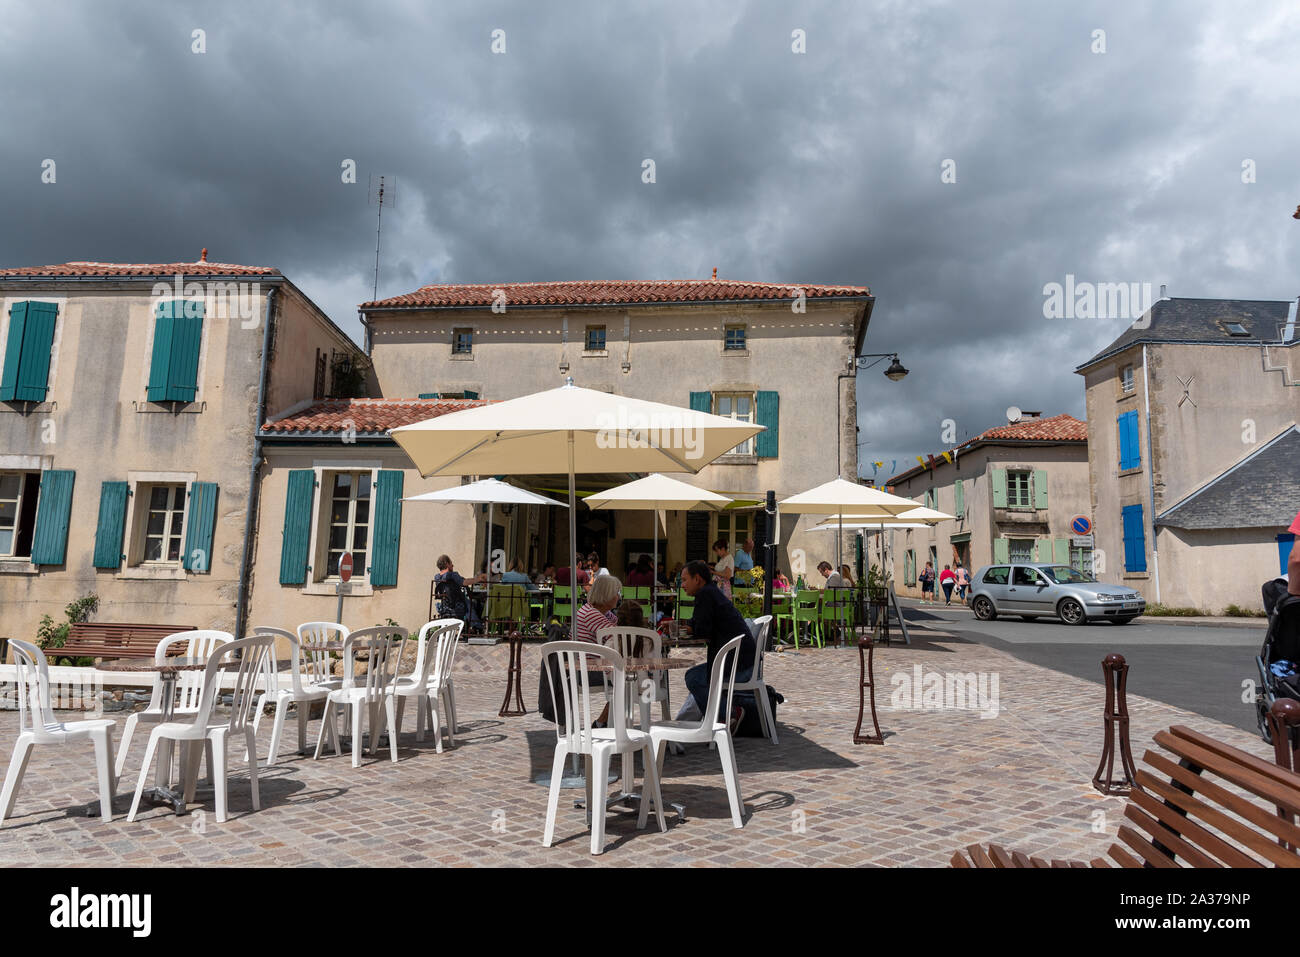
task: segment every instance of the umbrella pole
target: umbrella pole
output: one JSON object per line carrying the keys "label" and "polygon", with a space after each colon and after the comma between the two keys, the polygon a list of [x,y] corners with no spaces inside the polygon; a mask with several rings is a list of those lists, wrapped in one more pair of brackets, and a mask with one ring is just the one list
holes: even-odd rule
{"label": "umbrella pole", "polygon": [[658,508],[652,508],[653,540],[653,554],[651,596],[651,627],[654,627],[654,616],[657,606],[655,597],[658,590],[657,561]]}
{"label": "umbrella pole", "polygon": [[494,503],[489,502],[489,517],[486,536],[487,540],[486,550],[487,554],[487,560],[485,568],[485,596],[483,629],[485,637],[488,632],[488,622],[490,618],[490,585],[491,573]]}
{"label": "umbrella pole", "polygon": [[578,588],[576,550],[576,504],[574,434],[571,429],[568,433],[568,461],[569,525],[571,584],[570,606],[571,610],[571,640],[576,641],[576,614],[578,609],[577,600]]}

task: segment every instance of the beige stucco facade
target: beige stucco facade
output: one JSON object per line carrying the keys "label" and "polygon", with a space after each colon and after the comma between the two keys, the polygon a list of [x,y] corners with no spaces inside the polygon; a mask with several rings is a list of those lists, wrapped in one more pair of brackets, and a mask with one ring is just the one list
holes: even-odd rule
{"label": "beige stucco facade", "polygon": [[[1153,343],[1133,346],[1084,369],[1090,444],[1090,491],[1098,548],[1106,553],[1105,569],[1098,578],[1135,587],[1150,602],[1220,613],[1230,604],[1256,609],[1261,607],[1260,585],[1279,574],[1277,534],[1286,528],[1190,530],[1155,524],[1154,519],[1300,420],[1300,386],[1286,384],[1300,382],[1300,345]],[[1127,571],[1121,514],[1123,508],[1142,505],[1146,570]],[[1141,462],[1136,468],[1119,469],[1119,415],[1136,410]],[[1125,392],[1120,372],[1132,368],[1133,388]],[[1300,501],[1294,501],[1290,512],[1300,511]]]}
{"label": "beige stucco facade", "polygon": [[[963,483],[963,507],[961,516],[924,529],[900,529],[884,533],[891,539],[889,563],[897,594],[920,597],[920,585],[915,576],[929,560],[936,561],[936,573],[960,560],[972,573],[981,566],[1005,559],[994,555],[998,540],[1003,539],[1008,555],[1016,552],[1011,542],[1032,543],[1032,560],[1058,561],[1059,543],[1065,542],[1065,561],[1081,557],[1070,553],[1071,519],[1088,511],[1088,464],[1086,443],[1023,442],[1012,445],[986,444],[961,453],[953,462],[940,461],[934,469],[906,472],[893,486],[895,493],[926,505],[926,493],[934,490],[934,508],[958,516],[956,483]],[[994,470],[1034,472],[1031,483],[1037,483],[1039,474],[1047,479],[1047,508],[995,507],[992,489]],[[872,560],[879,562],[872,542]]]}
{"label": "beige stucco facade", "polygon": [[[6,343],[11,304],[44,300],[58,307],[45,402],[0,402],[0,473],[41,473],[53,469],[74,472],[64,562],[34,566],[26,556],[0,558],[0,635],[32,641],[43,614],[62,622],[64,605],[83,595],[97,594],[100,606],[91,620],[189,625],[234,631],[255,431],[266,300],[274,290],[273,347],[268,393],[271,409],[311,398],[313,379],[287,359],[314,348],[360,350],[297,290],[277,275],[244,277],[239,299],[214,291],[209,282],[190,276],[182,298],[204,300],[196,395],[192,403],[150,402],[147,397],[157,302],[175,294],[154,295],[153,280],[113,278],[25,281],[0,280],[0,363]],[[193,511],[185,503],[195,482],[216,484],[217,492],[209,569],[191,571],[179,561],[144,561],[144,547],[151,482],[182,488],[169,502],[181,513],[181,542],[188,542]],[[116,568],[96,568],[93,561],[103,482],[128,482],[121,564]]]}

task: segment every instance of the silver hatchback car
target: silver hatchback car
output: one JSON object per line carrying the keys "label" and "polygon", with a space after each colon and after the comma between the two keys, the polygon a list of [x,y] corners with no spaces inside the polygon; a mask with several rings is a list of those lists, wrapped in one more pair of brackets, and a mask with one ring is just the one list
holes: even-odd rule
{"label": "silver hatchback car", "polygon": [[1043,616],[1054,616],[1071,625],[1080,625],[1092,620],[1105,620],[1124,625],[1145,611],[1146,603],[1141,594],[1128,587],[1100,583],[1068,565],[1049,563],[1009,563],[980,567],[972,577],[972,587],[968,602],[978,620],[988,621],[1003,615],[1017,615],[1027,620]]}

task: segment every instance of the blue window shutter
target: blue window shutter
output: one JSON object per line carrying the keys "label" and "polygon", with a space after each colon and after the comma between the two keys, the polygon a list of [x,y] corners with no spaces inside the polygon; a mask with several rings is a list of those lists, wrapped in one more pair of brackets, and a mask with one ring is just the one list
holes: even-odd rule
{"label": "blue window shutter", "polygon": [[128,497],[128,483],[120,481],[104,481],[101,485],[101,494],[95,540],[93,564],[95,568],[108,569],[118,569],[124,557],[122,550],[126,508]]}
{"label": "blue window shutter", "polygon": [[712,413],[712,396],[710,391],[690,391],[690,408],[693,410],[708,413]]}
{"label": "blue window shutter", "polygon": [[372,551],[369,575],[370,584],[376,586],[390,586],[397,584],[398,558],[400,543],[401,506],[404,478],[404,473],[399,470],[380,470],[374,490],[375,502]]}
{"label": "blue window shutter", "polygon": [[307,578],[311,523],[315,484],[315,477],[313,469],[299,469],[288,472],[285,512],[282,534],[280,584],[304,584]]}
{"label": "blue window shutter", "polygon": [[1142,462],[1142,457],[1139,433],[1139,420],[1138,413],[1136,410],[1129,413],[1130,419],[1129,424],[1132,467],[1136,468],[1141,466]]}
{"label": "blue window shutter", "polygon": [[186,524],[186,539],[184,547],[183,567],[188,570],[208,573],[211,569],[218,489],[217,483],[207,482],[195,482],[191,485]]}
{"label": "blue window shutter", "polygon": [[1138,416],[1137,410],[1133,410],[1118,416],[1118,421],[1120,444],[1120,462],[1119,466],[1121,470],[1135,468],[1141,465],[1141,457],[1139,441]]}
{"label": "blue window shutter", "polygon": [[1125,571],[1130,572],[1146,572],[1145,549],[1145,533],[1143,517],[1143,507],[1139,504],[1124,507],[1122,511],[1125,556]]}
{"label": "blue window shutter", "polygon": [[65,563],[71,504],[75,475],[73,470],[46,470],[41,477],[37,515],[32,548],[31,563],[37,565],[61,565]]}
{"label": "blue window shutter", "polygon": [[767,430],[759,434],[755,440],[756,455],[760,458],[777,458],[779,449],[779,393],[775,391],[757,391],[755,404],[756,424],[765,426]]}
{"label": "blue window shutter", "polygon": [[57,317],[57,304],[43,302],[20,302],[11,307],[9,332],[7,337],[3,369],[0,373],[0,400],[41,402],[46,398],[50,360]]}

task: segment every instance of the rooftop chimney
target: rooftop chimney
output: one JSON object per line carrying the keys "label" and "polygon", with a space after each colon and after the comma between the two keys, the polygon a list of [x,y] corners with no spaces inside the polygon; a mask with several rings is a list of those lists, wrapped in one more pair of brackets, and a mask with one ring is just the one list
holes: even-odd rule
{"label": "rooftop chimney", "polygon": [[208,248],[204,247],[201,252],[201,257],[200,262],[206,262],[207,260]]}
{"label": "rooftop chimney", "polygon": [[1161,284],[1160,289],[1160,299],[1164,300],[1168,298],[1167,293],[1167,284]]}

